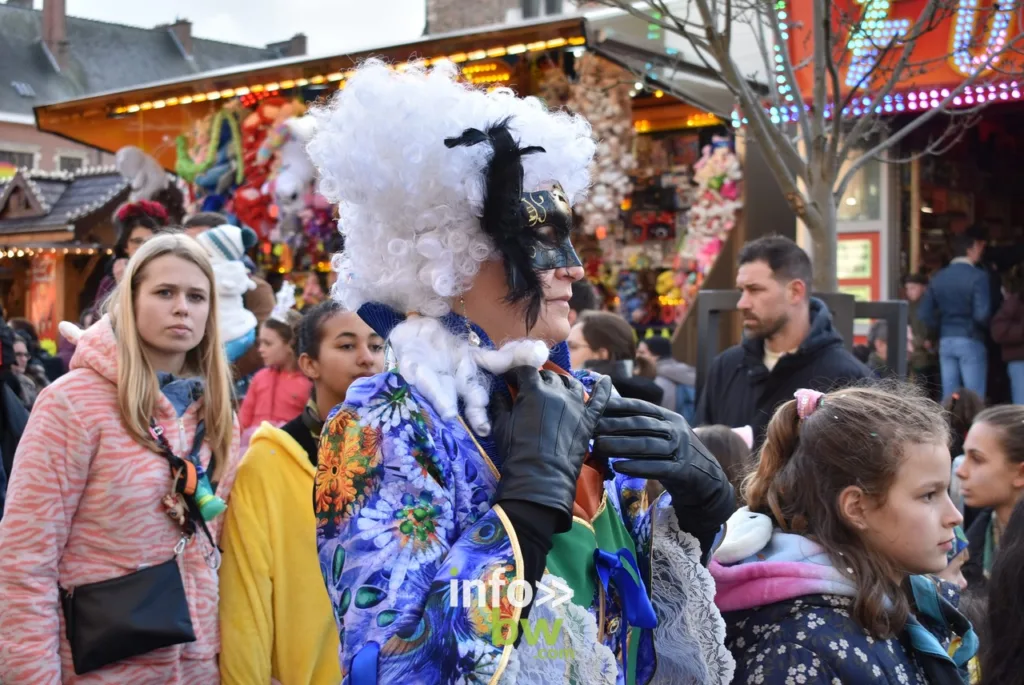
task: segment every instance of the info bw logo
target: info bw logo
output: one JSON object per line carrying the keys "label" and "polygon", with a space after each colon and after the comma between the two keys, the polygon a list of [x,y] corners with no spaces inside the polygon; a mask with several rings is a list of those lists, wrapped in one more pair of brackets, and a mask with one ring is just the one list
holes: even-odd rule
{"label": "info bw logo", "polygon": [[[521,609],[531,605],[540,606],[550,603],[552,607],[564,604],[573,598],[573,590],[557,577],[550,577],[547,582],[539,581],[536,585],[536,602],[534,602],[534,590],[526,580],[517,579],[507,584],[503,569],[495,569],[491,574],[487,583],[479,579],[469,580],[450,579],[449,602],[451,607],[471,607],[475,604],[481,609],[491,608],[492,624],[492,643],[497,646],[513,645],[522,629],[523,638],[528,645],[535,646],[542,636],[548,646],[556,644],[563,619],[556,619],[552,626],[544,617],[532,622],[527,619],[520,619],[517,624],[512,618],[501,618],[501,607],[503,597],[513,607]],[[564,654],[553,655],[549,654],[547,658],[566,657]],[[545,650],[540,650],[537,657],[545,658]],[[457,575],[458,569],[453,568],[450,575]]]}

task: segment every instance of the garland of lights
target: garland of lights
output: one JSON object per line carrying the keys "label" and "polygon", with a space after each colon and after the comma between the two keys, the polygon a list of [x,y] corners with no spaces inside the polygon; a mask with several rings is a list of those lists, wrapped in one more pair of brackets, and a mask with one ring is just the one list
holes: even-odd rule
{"label": "garland of lights", "polygon": [[[980,54],[972,54],[971,45],[978,16],[978,0],[959,0],[952,39],[950,60],[954,68],[965,77],[974,76],[977,68],[990,60],[993,66],[1001,61],[999,56],[992,56],[1004,48],[1015,15],[1010,2],[999,2],[991,12],[985,45]],[[893,0],[854,0],[864,6],[861,22],[848,38],[847,49],[854,55],[844,83],[850,87],[858,86],[873,66],[878,53],[876,46],[906,35],[910,26],[910,19],[890,19]],[[856,100],[842,110],[842,117],[922,111],[937,107],[950,95],[950,88],[936,88],[886,95],[879,102],[867,96]],[[800,105],[795,103],[795,87],[786,79],[783,49],[784,45],[777,44],[773,46],[776,90],[788,104],[767,108],[771,122],[776,125],[797,122]],[[1022,91],[1017,81],[1004,81],[985,85],[969,86],[947,104],[953,107],[969,107],[988,102],[1020,100]],[[776,0],[775,7],[779,23],[778,28],[783,43],[789,40],[788,5],[787,0]],[[732,114],[732,125],[737,129],[750,122],[736,107]],[[833,107],[826,106],[825,118],[833,117]],[[809,105],[803,104],[805,111],[809,111]]]}

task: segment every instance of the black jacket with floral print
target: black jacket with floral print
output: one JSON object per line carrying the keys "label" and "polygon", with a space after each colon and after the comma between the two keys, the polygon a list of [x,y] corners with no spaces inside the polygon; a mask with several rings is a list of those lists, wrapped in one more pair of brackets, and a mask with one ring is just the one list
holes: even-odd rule
{"label": "black jacket with floral print", "polygon": [[905,634],[885,640],[874,639],[852,619],[853,598],[828,595],[810,595],[746,611],[732,612],[724,616],[727,626],[726,644],[736,660],[735,685],[755,684],[772,685],[845,685],[855,683],[870,683],[874,685],[929,685],[929,667],[919,663]]}

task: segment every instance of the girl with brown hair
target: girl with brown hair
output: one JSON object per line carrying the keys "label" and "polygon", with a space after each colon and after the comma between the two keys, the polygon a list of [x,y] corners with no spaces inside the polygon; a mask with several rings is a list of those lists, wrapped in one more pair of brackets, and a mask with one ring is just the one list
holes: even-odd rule
{"label": "girl with brown hair", "polygon": [[968,528],[969,558],[962,569],[969,587],[983,585],[990,575],[998,553],[1002,536],[1014,507],[1021,499],[1024,492],[1024,405],[1001,405],[984,410],[977,415],[964,443],[965,458],[956,471],[966,506],[983,509]]}
{"label": "girl with brown hair", "polygon": [[[948,429],[938,406],[901,386],[886,388],[849,388],[825,395],[805,389],[779,408],[769,425],[758,468],[745,482],[748,506],[735,513],[711,567],[717,586],[716,603],[723,612],[728,629],[727,644],[737,661],[736,683],[950,683],[965,683],[967,663],[978,647],[970,625],[922,574],[943,571],[961,516],[947,495],[950,477]],[[961,639],[950,655],[946,652],[957,636]]]}

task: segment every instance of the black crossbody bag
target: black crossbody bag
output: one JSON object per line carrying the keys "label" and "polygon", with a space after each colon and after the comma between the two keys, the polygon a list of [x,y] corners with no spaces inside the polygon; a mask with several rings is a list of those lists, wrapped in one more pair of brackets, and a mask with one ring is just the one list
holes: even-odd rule
{"label": "black crossbody bag", "polygon": [[216,553],[216,545],[199,511],[194,495],[181,491],[186,480],[182,475],[188,467],[184,460],[174,454],[156,423],[151,421],[151,430],[161,448],[161,455],[168,461],[179,492],[186,502],[188,515],[181,539],[174,549],[174,557],[164,562],[118,577],[69,589],[60,588],[60,597],[75,674],[83,675],[119,661],[170,646],[192,642],[196,640],[177,557],[182,553],[197,527],[201,527]]}

